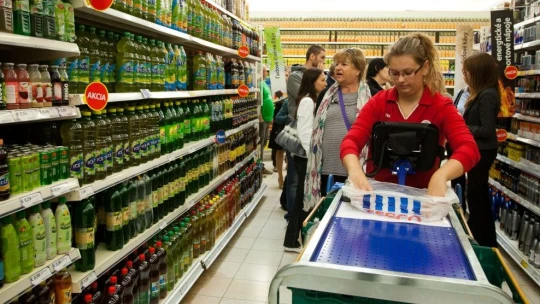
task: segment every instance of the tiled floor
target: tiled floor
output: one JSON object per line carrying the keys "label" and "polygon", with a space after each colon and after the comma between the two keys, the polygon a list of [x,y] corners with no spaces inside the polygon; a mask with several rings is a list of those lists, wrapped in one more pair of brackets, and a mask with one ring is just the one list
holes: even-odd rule
{"label": "tiled floor", "polygon": [[[284,253],[282,243],[285,235],[286,223],[282,216],[286,213],[280,208],[279,199],[281,192],[277,184],[277,174],[265,178],[268,188],[264,197],[248,220],[244,223],[233,239],[220,255],[215,262],[196,283],[185,298],[182,303],[205,304],[263,304],[267,302],[269,285],[273,277],[280,268],[295,261],[298,254]],[[532,304],[540,304],[540,289],[511,259],[507,258],[508,263],[521,287]],[[280,304],[292,304],[291,293],[283,287],[280,292]],[[271,164],[267,164],[267,168],[272,168]]]}

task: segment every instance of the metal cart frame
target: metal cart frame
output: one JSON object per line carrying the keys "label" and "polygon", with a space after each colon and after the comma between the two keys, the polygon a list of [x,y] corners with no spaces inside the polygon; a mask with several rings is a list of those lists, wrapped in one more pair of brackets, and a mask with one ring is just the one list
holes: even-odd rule
{"label": "metal cart frame", "polygon": [[279,304],[279,288],[283,286],[307,290],[312,290],[351,296],[409,303],[443,304],[471,303],[478,304],[515,303],[503,290],[490,284],[486,276],[463,228],[454,212],[450,212],[449,219],[459,238],[460,243],[469,262],[476,281],[446,278],[358,267],[345,266],[315,262],[310,261],[319,241],[336,212],[343,192],[339,191],[312,237],[296,262],[280,269],[272,281],[269,291],[269,304]]}

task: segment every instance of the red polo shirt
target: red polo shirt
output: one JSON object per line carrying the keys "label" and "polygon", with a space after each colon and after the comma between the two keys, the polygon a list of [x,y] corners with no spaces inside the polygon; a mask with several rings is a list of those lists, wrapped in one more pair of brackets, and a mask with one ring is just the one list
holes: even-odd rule
{"label": "red polo shirt", "polygon": [[[361,150],[369,141],[374,123],[381,121],[420,123],[428,121],[439,128],[439,144],[443,147],[447,139],[453,152],[451,159],[459,161],[467,172],[476,165],[480,158],[480,154],[474,139],[467,126],[450,99],[438,93],[432,95],[427,85],[417,107],[408,118],[404,118],[397,103],[398,93],[395,88],[381,92],[374,96],[369,101],[362,109],[357,119],[344,139],[341,145],[341,160],[346,155],[350,154],[359,155]],[[438,160],[434,166],[429,172],[419,172],[407,177],[406,184],[413,187],[422,188],[427,188],[432,175],[438,168]],[[390,169],[382,169],[374,178],[379,181],[397,183],[397,176],[393,176]],[[373,171],[373,165],[370,161],[367,166],[367,172]],[[371,148],[368,155],[371,159]]]}

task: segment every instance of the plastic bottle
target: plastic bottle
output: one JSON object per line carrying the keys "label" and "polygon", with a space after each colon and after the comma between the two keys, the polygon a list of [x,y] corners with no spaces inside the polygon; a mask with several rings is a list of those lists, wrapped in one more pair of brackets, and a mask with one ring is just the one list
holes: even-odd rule
{"label": "plastic bottle", "polygon": [[152,184],[152,180],[146,173],[143,177],[143,179],[145,190],[145,215],[146,229],[148,229],[152,226],[154,214],[153,213],[153,197],[152,195],[153,191]]}
{"label": "plastic bottle", "polygon": [[138,147],[140,133],[139,132],[139,120],[138,116],[135,112],[135,107],[130,105],[127,109],[128,111],[127,115],[128,121],[129,148],[129,151],[125,151],[125,154],[129,156],[131,166],[135,166],[140,164],[140,153],[139,149],[135,150],[135,148],[140,148]]}
{"label": "plastic bottle", "polygon": [[98,154],[96,145],[95,140],[96,129],[94,121],[91,120],[91,112],[86,109],[81,111],[82,117],[81,125],[82,127],[82,133],[83,151],[84,163],[83,184],[89,184],[94,182],[96,178],[96,170],[95,166],[96,158],[97,154]]}
{"label": "plastic bottle", "polygon": [[93,119],[95,126],[95,140],[96,158],[94,168],[95,166],[95,176],[96,180],[102,180],[106,178],[107,174],[107,161],[108,146],[107,139],[108,127],[106,123],[102,118],[101,111],[92,111]]}
{"label": "plastic bottle", "polygon": [[138,198],[137,191],[137,185],[136,181],[133,180],[129,182],[128,189],[129,196],[130,214],[130,224],[131,238],[135,237],[138,233],[137,226],[137,216],[138,218],[137,209]]}
{"label": "plastic bottle", "polygon": [[150,279],[150,264],[146,260],[145,254],[139,254],[139,265],[138,267],[140,275],[139,282],[139,304],[146,304],[150,303],[151,290]]}
{"label": "plastic bottle", "polygon": [[54,277],[55,292],[56,300],[56,304],[68,304],[72,302],[71,289],[72,280],[69,273],[65,268],[57,273]]}
{"label": "plastic bottle", "polygon": [[39,71],[39,64],[31,64],[28,69],[29,77],[30,75],[29,92],[29,99],[31,103],[31,108],[39,108],[43,107],[43,99],[44,101],[42,86],[41,74]]}
{"label": "plastic bottle", "polygon": [[124,241],[123,239],[124,235],[122,230],[123,226],[122,199],[118,190],[113,188],[108,191],[107,190],[106,199],[104,203],[106,215],[106,241],[107,249],[114,251],[123,248]]}
{"label": "plastic bottle", "polygon": [[82,139],[83,132],[81,124],[76,120],[71,120],[73,121],[63,123],[61,127],[61,133],[62,141],[63,145],[69,147],[69,163],[70,177],[77,178],[81,186],[83,182],[84,166]]}
{"label": "plastic bottle", "polygon": [[148,121],[147,120],[147,116],[143,106],[139,104],[136,108],[136,113],[139,119],[139,139],[137,144],[139,148],[140,162],[142,164],[147,162],[148,158],[148,145],[147,147],[149,129],[147,126]]}
{"label": "plastic bottle", "polygon": [[16,230],[18,234],[20,253],[20,257],[21,273],[24,274],[29,273],[33,270],[34,266],[34,254],[33,237],[33,233],[29,223],[26,219],[26,213],[24,209],[23,211],[19,211],[16,215],[16,220],[14,224]]}
{"label": "plastic bottle", "polygon": [[109,78],[109,84],[107,88],[108,89],[110,93],[115,92],[116,86],[116,68],[117,50],[116,41],[114,37],[115,35],[117,36],[119,35],[109,31],[107,34],[108,54],[109,72],[108,70]]}
{"label": "plastic bottle", "polygon": [[135,303],[135,301],[133,293],[134,286],[135,286],[132,278],[128,275],[129,271],[128,268],[122,268],[121,271],[120,282],[124,288],[124,290],[122,298],[122,303],[125,304],[130,304]]}
{"label": "plastic bottle", "polygon": [[168,60],[168,52],[163,42],[158,40],[157,45],[157,55],[159,62],[159,91],[165,91],[167,90],[166,83],[166,71],[169,63]]}
{"label": "plastic bottle", "polygon": [[109,44],[107,40],[105,30],[99,30],[98,34],[99,52],[99,58],[101,63],[99,73],[100,81],[108,88],[110,88],[110,76],[109,69],[110,71],[109,52]]}
{"label": "plastic bottle", "polygon": [[96,33],[96,27],[88,27],[89,49],[89,54],[90,62],[89,60],[90,72],[89,76],[90,78],[90,82],[101,82],[101,67],[102,65],[101,60],[102,58],[100,52],[100,43],[99,38]]}
{"label": "plastic bottle", "polygon": [[29,97],[29,84],[30,78],[28,73],[26,69],[27,65],[25,64],[16,64],[16,71],[18,80],[18,84],[17,88],[18,94],[19,108],[23,109],[31,107]]}
{"label": "plastic bottle", "polygon": [[95,263],[95,233],[96,211],[93,205],[89,199],[84,199],[84,200],[74,205],[74,221],[75,243],[81,254],[81,258],[75,262],[75,267],[77,271],[83,272],[94,269]]}
{"label": "plastic bottle", "polygon": [[194,57],[193,62],[193,77],[194,81],[193,88],[195,90],[205,90],[207,86],[207,75],[206,64],[207,64],[202,51],[198,51],[196,56]]}
{"label": "plastic bottle", "polygon": [[29,224],[31,228],[33,241],[34,255],[34,267],[38,267],[44,265],[47,256],[46,249],[46,233],[45,228],[44,221],[39,211],[39,205],[35,205],[30,208]]}
{"label": "plastic bottle", "polygon": [[133,291],[134,301],[135,303],[139,303],[140,284],[139,283],[140,273],[138,267],[134,267],[133,261],[129,261],[125,264],[129,271],[128,274],[132,279],[134,284]]}
{"label": "plastic bottle", "polygon": [[110,127],[111,133],[111,137],[113,149],[113,172],[119,172],[123,169],[124,153],[124,148],[121,124],[121,120],[117,113],[117,108],[109,108],[108,113],[110,117],[111,123]]}
{"label": "plastic bottle", "polygon": [[0,234],[2,245],[2,252],[4,267],[4,282],[9,283],[14,282],[18,280],[21,274],[21,253],[19,247],[20,242],[19,237],[15,228],[12,222],[11,216],[6,216],[2,218],[2,225],[0,229]]}
{"label": "plastic bottle", "polygon": [[136,62],[134,59],[133,78],[133,90],[139,90],[143,88],[144,74],[144,69],[145,63],[143,51],[142,46],[141,48],[142,42],[142,36],[136,36],[135,42],[133,46],[133,53],[136,58]]}
{"label": "plastic bottle", "polygon": [[134,181],[136,182],[137,195],[137,215],[136,224],[137,232],[140,233],[144,232],[146,228],[146,205],[145,200],[146,196],[145,191],[145,185],[143,180],[142,179],[138,179]]}
{"label": "plastic bottle", "polygon": [[75,16],[74,9],[70,1],[64,0],[62,2],[62,3],[64,7],[64,26],[65,28],[64,33],[64,37],[63,41],[74,43],[76,39],[75,30]]}
{"label": "plastic bottle", "polygon": [[51,202],[47,201],[42,204],[41,216],[43,219],[45,229],[46,245],[46,259],[49,260],[54,258],[57,254],[57,243],[56,245],[57,237],[57,231],[56,220],[54,215],[50,207],[50,203]]}
{"label": "plastic bottle", "polygon": [[131,210],[130,212],[129,194],[128,189],[125,184],[120,184],[118,190],[122,204],[122,222],[123,240],[124,246],[130,240],[131,236],[130,216]]}
{"label": "plastic bottle", "polygon": [[66,197],[60,197],[58,201],[58,205],[55,212],[55,216],[57,223],[57,254],[64,254],[68,253],[71,248],[72,243],[72,239],[71,218],[69,210],[66,204]]}
{"label": "plastic bottle", "polygon": [[187,90],[187,71],[186,60],[187,62],[186,54],[183,47],[181,46],[175,45],[176,61],[176,89],[178,90],[183,91]]}
{"label": "plastic bottle", "polygon": [[58,66],[51,66],[49,73],[51,81],[52,87],[52,105],[55,106],[61,106],[62,104],[62,84],[60,76],[58,69]]}
{"label": "plastic bottle", "polygon": [[166,90],[171,91],[175,91],[176,89],[176,64],[177,60],[175,51],[170,43],[168,43],[166,49],[167,47],[167,70],[168,70],[165,87],[166,85]]}
{"label": "plastic bottle", "polygon": [[[146,37],[142,39],[142,43],[141,48],[143,55],[144,59],[143,72],[144,73],[143,78],[143,88],[150,89],[151,89],[151,71],[152,67],[151,62],[151,51],[150,47],[148,43],[148,39]],[[152,1],[156,2],[154,0],[149,0],[149,2]]]}
{"label": "plastic bottle", "polygon": [[149,273],[150,285],[150,303],[155,304],[159,303],[160,295],[160,276],[159,265],[160,259],[157,255],[154,247],[149,247],[149,257],[150,269]]}
{"label": "plastic bottle", "polygon": [[[169,236],[164,236],[163,239],[166,263],[166,284],[167,282],[166,289],[168,291],[173,291],[176,281],[175,270],[174,266],[176,261],[175,257],[173,254],[173,245],[170,241]],[[182,261],[177,261],[180,262],[182,265]]]}
{"label": "plastic bottle", "polygon": [[[90,42],[86,32],[85,31],[85,25],[79,24],[77,26],[77,44],[79,48],[80,52],[80,56],[78,58],[78,63],[77,68],[78,72],[77,93],[82,93],[83,95],[85,90],[90,81],[90,61],[89,52]],[[70,78],[73,82],[76,80],[71,73]]]}
{"label": "plastic bottle", "polygon": [[122,141],[124,145],[123,156],[123,167],[124,169],[129,167],[130,165],[130,158],[129,151],[130,153],[129,142],[128,123],[128,119],[126,115],[124,115],[124,108],[121,107],[117,109],[118,116],[120,120],[120,126],[122,138]]}
{"label": "plastic bottle", "polygon": [[160,62],[158,56],[158,51],[155,40],[153,39],[149,40],[150,44],[150,48],[151,70],[151,83],[150,87],[152,91],[162,91],[163,89],[160,85],[161,82],[159,68],[160,70]]}
{"label": "plastic bottle", "polygon": [[122,303],[119,301],[121,301],[119,297],[116,293],[116,288],[113,286],[109,286],[107,293],[103,299],[101,303],[106,304],[113,304]]}
{"label": "plastic bottle", "polygon": [[32,31],[31,30],[30,6],[30,5],[28,0],[14,0],[13,3],[13,33],[16,34],[30,36]]}
{"label": "plastic bottle", "polygon": [[113,172],[113,158],[114,150],[112,142],[112,128],[111,115],[108,115],[108,110],[104,108],[101,112],[102,115],[101,115],[103,123],[106,127],[105,128],[106,132],[105,133],[105,139],[107,148],[106,149],[107,152],[106,157],[106,168],[107,176],[110,176]]}
{"label": "plastic bottle", "polygon": [[133,85],[133,55],[131,47],[132,45],[130,40],[131,32],[124,32],[122,39],[118,42],[117,46],[117,50],[116,65],[118,68],[117,74],[116,91],[117,93],[124,92],[131,92]]}

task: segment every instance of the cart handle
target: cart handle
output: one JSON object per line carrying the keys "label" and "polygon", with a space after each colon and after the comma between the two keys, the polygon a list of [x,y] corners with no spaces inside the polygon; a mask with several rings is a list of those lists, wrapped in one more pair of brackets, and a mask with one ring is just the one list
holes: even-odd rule
{"label": "cart handle", "polygon": [[460,216],[463,220],[463,225],[466,230],[467,230],[468,234],[471,239],[474,239],[474,237],[466,220],[466,218],[463,212],[463,210],[461,206],[459,206],[459,210]]}
{"label": "cart handle", "polygon": [[303,223],[303,227],[306,227],[309,221],[315,214],[315,213],[322,204],[324,200],[327,197],[322,197],[312,210],[308,216],[306,218]]}
{"label": "cart handle", "polygon": [[498,258],[504,270],[510,279],[511,282],[514,286],[519,296],[523,301],[523,304],[529,304],[529,302],[527,298],[524,294],[520,286],[517,282],[502,256],[500,252],[497,248],[492,248],[493,252],[494,251]]}

